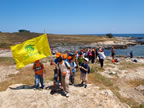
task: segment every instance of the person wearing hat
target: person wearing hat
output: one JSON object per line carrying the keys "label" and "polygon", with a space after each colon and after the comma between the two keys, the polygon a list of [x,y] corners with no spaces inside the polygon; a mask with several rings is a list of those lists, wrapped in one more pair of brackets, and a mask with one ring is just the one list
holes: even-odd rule
{"label": "person wearing hat", "polygon": [[33,69],[35,73],[35,89],[38,89],[39,88],[39,80],[41,84],[41,85],[40,89],[41,87],[43,90],[44,86],[43,75],[43,73],[46,74],[46,71],[44,69],[44,65],[40,62],[38,61],[40,60],[38,60],[34,62]]}
{"label": "person wearing hat", "polygon": [[56,68],[59,66],[58,61],[58,60],[61,56],[61,53],[57,52],[56,55],[56,57],[53,61],[52,59],[50,65],[54,65],[55,66],[54,73],[54,79],[53,88],[51,92],[51,94],[54,94],[56,91],[56,85],[58,82],[58,85],[60,81],[61,83],[61,72],[59,68]]}
{"label": "person wearing hat", "polygon": [[76,65],[75,58],[76,58],[75,55],[74,56],[68,59],[68,61],[72,69],[72,74],[69,79],[70,79],[71,84],[74,86],[75,75],[76,69],[77,67],[78,69],[77,63]]}
{"label": "person wearing hat", "polygon": [[64,61],[68,61],[67,56],[67,54],[63,54],[63,59]]}
{"label": "person wearing hat", "polygon": [[[72,70],[70,64],[66,61],[63,60],[62,57],[59,57],[58,59],[59,67],[56,68],[59,68],[61,71],[61,81],[64,93],[65,93],[66,97],[69,97],[69,78],[71,74],[72,76]],[[73,58],[69,56],[68,59],[69,59]]]}
{"label": "person wearing hat", "polygon": [[88,61],[89,61],[88,58],[84,58],[83,63],[79,66],[81,74],[80,73],[80,78],[82,81],[81,83],[82,87],[85,82],[84,88],[88,87],[87,86],[88,76],[88,68],[89,70]]}

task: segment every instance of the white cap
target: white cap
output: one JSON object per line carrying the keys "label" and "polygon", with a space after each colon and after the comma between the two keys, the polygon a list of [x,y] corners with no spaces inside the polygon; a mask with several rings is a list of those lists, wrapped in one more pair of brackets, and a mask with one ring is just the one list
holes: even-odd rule
{"label": "white cap", "polygon": [[88,62],[90,60],[88,58],[84,58],[84,60]]}

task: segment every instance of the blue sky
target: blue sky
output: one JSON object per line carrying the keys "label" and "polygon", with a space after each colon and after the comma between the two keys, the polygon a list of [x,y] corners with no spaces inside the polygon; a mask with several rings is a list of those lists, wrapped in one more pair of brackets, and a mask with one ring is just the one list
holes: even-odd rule
{"label": "blue sky", "polygon": [[20,29],[25,29],[29,30],[33,32],[43,32],[45,28],[47,33],[64,34],[88,34],[111,33],[144,33],[144,0],[0,0],[0,31],[5,32],[16,32]]}

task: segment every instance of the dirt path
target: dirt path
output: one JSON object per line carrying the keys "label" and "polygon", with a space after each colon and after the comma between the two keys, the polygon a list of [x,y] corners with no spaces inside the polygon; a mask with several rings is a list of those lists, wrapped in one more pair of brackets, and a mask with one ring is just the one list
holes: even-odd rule
{"label": "dirt path", "polygon": [[11,50],[0,50],[0,57],[12,57],[12,55]]}

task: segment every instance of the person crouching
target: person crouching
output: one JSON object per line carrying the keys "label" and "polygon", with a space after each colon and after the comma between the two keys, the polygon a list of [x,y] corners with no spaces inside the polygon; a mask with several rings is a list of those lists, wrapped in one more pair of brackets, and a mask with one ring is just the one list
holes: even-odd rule
{"label": "person crouching", "polygon": [[39,79],[41,84],[41,85],[40,89],[41,87],[43,90],[44,86],[43,75],[43,71],[45,75],[46,73],[44,69],[44,65],[40,62],[38,61],[40,60],[38,60],[34,62],[33,69],[35,73],[35,89],[38,89],[39,87]]}
{"label": "person crouching", "polygon": [[63,60],[62,57],[59,57],[58,59],[59,67],[56,68],[60,68],[61,72],[61,78],[62,82],[61,80],[63,88],[63,89],[66,96],[67,97],[69,97],[69,79],[70,73],[72,76],[72,72],[71,69],[72,71],[71,67],[68,62]]}

